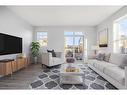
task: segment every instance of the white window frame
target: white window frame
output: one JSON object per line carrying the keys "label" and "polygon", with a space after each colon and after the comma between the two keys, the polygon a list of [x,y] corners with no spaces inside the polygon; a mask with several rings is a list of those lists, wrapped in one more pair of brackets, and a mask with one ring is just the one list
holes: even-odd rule
{"label": "white window frame", "polygon": [[119,20],[127,19],[127,15],[124,15],[126,16],[121,17],[113,22],[113,52],[116,53],[122,53],[120,49],[120,41],[122,41],[121,36],[120,38],[120,34],[119,30],[120,32],[119,28],[119,24],[117,24],[121,21]]}
{"label": "white window frame", "polygon": [[[48,32],[47,31],[37,31],[36,34],[36,41],[39,41],[38,37],[38,33],[40,32],[41,33],[47,33],[46,35],[42,35],[45,36],[47,37],[47,45],[43,45],[45,46],[49,45],[48,44]],[[41,45],[42,48],[44,46],[42,45]],[[41,40],[41,39],[40,38],[40,40]]]}

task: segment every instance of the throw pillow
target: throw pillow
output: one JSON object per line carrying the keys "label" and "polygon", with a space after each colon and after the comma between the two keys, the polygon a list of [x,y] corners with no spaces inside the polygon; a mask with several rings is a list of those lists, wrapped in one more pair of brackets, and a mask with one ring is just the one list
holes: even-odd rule
{"label": "throw pillow", "polygon": [[55,54],[54,50],[47,50],[47,52],[52,53],[52,57],[56,57],[56,52]]}
{"label": "throw pillow", "polygon": [[52,50],[47,50],[48,53],[52,53]]}
{"label": "throw pillow", "polygon": [[109,59],[111,54],[109,53],[110,54],[105,54],[104,59],[104,61],[109,62]]}
{"label": "throw pillow", "polygon": [[55,57],[56,57],[56,52],[55,54],[54,50],[52,50],[52,56]]}
{"label": "throw pillow", "polygon": [[102,61],[103,61],[105,54],[103,54],[99,53],[96,57],[97,60]]}

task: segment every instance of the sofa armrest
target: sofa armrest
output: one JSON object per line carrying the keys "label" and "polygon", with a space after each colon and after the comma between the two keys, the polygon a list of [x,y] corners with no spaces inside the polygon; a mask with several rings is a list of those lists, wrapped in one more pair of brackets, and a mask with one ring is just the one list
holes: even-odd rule
{"label": "sofa armrest", "polygon": [[125,87],[127,90],[127,66],[125,66]]}
{"label": "sofa armrest", "polygon": [[42,53],[42,64],[45,64],[46,65],[51,63],[52,61],[52,54],[50,53]]}
{"label": "sofa armrest", "polygon": [[51,53],[42,53],[42,57],[47,57],[47,58],[51,57]]}

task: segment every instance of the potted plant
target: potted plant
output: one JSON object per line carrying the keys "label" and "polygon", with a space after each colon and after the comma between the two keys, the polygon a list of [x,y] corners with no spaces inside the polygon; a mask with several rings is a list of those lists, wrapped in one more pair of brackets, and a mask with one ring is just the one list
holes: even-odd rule
{"label": "potted plant", "polygon": [[39,54],[40,45],[39,42],[32,42],[31,47],[31,52],[34,58],[34,62],[37,63],[37,57]]}

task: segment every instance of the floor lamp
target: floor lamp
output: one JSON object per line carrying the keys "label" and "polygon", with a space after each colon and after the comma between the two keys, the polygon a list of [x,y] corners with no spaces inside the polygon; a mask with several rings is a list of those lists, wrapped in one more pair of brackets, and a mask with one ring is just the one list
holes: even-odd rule
{"label": "floor lamp", "polygon": [[94,53],[96,56],[98,49],[99,51],[99,46],[95,45],[94,46],[93,45],[91,49],[95,52]]}

